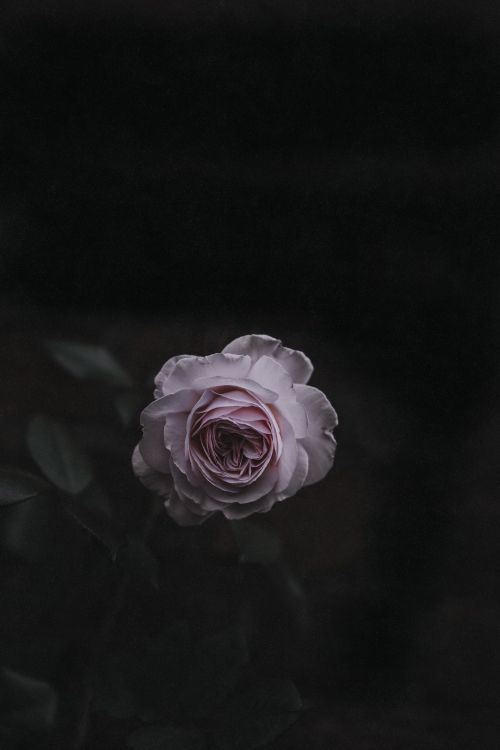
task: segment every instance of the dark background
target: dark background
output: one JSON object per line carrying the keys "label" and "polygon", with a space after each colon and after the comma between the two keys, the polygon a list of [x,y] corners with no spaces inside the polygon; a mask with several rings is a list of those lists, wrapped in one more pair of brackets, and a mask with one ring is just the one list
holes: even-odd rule
{"label": "dark background", "polygon": [[[329,3],[178,3],[130,2],[126,5],[109,3],[3,3],[1,40],[1,237],[3,453],[12,464],[30,467],[23,436],[28,419],[36,410],[82,421],[106,417],[106,395],[75,384],[48,361],[41,339],[56,336],[108,345],[139,379],[177,352],[211,353],[242,332],[267,332],[308,353],[317,367],[313,383],[325,390],[340,414],[338,462],[326,481],[269,514],[304,585],[314,624],[306,642],[291,644],[282,659],[306,695],[314,695],[316,708],[279,741],[279,747],[400,748],[497,748],[500,679],[498,576],[500,569],[497,453],[500,433],[498,284],[500,128],[500,14],[493,4]],[[28,670],[22,644],[37,635],[36,590],[54,576],[54,561],[37,563],[37,576],[10,559],[5,609],[12,614],[3,634],[8,664]],[[73,626],[64,614],[63,592],[74,587],[76,601],[88,600],[88,582],[69,578],[59,590],[43,627],[56,623],[62,644]],[[60,655],[31,668],[66,686],[72,665]],[[216,531],[208,530],[212,560],[221,555]],[[98,439],[81,430],[99,462]],[[21,585],[27,588],[24,609],[17,596]]]}

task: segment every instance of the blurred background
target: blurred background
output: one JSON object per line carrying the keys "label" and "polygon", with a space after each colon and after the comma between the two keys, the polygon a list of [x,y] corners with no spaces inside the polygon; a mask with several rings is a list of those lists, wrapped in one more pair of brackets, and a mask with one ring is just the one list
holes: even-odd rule
{"label": "blurred background", "polygon": [[[183,352],[208,355],[246,332],[267,333],[309,354],[316,367],[312,383],[326,392],[339,413],[337,462],[329,476],[258,521],[280,536],[308,617],[293,625],[277,604],[272,574],[261,592],[262,571],[249,566],[240,581],[228,528],[216,519],[184,537],[163,522],[173,546],[168,554],[153,540],[161,564],[176,574],[162,585],[179,608],[202,581],[208,601],[193,620],[221,627],[235,600],[255,600],[264,634],[253,646],[264,673],[292,678],[311,707],[272,747],[346,750],[499,747],[500,657],[498,450],[500,440],[498,255],[500,183],[500,9],[488,3],[332,2],[205,2],[4,0],[1,11],[0,55],[1,105],[0,234],[2,463],[34,470],[24,438],[31,415],[42,412],[69,423],[113,492],[144,496],[130,475],[128,456],[137,439],[137,417],[123,433],[108,389],[72,379],[51,360],[42,342],[54,338],[107,346],[140,384],[146,382],[169,356]],[[33,510],[3,509],[1,663],[54,686],[71,709],[48,743],[65,745],[77,704],[86,644],[102,614],[114,573],[102,574],[100,558],[51,508]],[[118,655],[143,629],[153,635],[158,616],[171,618],[149,591],[127,608],[113,646]],[[125,748],[123,721],[99,714],[87,747]],[[124,524],[134,524],[138,507],[121,511]]]}

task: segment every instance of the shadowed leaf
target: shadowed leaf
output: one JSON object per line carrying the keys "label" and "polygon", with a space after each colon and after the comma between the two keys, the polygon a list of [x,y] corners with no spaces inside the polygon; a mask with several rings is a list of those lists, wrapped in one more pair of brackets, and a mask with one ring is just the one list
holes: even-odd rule
{"label": "shadowed leaf", "polygon": [[45,343],[54,360],[72,375],[82,379],[96,379],[109,385],[123,387],[131,387],[134,381],[110,352],[104,347],[59,340],[50,340]]}
{"label": "shadowed leaf", "polygon": [[86,456],[65,427],[55,420],[46,416],[40,415],[33,418],[28,428],[27,441],[32,457],[45,475],[49,479],[59,488],[72,494],[76,494],[84,489],[92,479],[92,469]]}
{"label": "shadowed leaf", "polygon": [[125,427],[129,425],[133,419],[145,405],[146,400],[142,392],[132,391],[125,391],[125,392],[118,394],[114,401],[114,405],[122,423]]}
{"label": "shadowed leaf", "polygon": [[[36,497],[30,498],[24,502],[2,507],[2,546],[12,555],[34,563],[41,563],[60,553],[68,539],[64,531],[67,527],[57,498],[49,493]],[[77,535],[68,530],[74,542]],[[63,540],[60,535],[65,535]]]}
{"label": "shadowed leaf", "polygon": [[83,504],[87,508],[91,511],[96,511],[110,517],[112,510],[109,496],[102,486],[93,481],[85,487],[83,491],[78,494],[78,498]]}
{"label": "shadowed leaf", "polygon": [[20,502],[38,496],[50,490],[50,486],[42,479],[28,472],[4,467],[0,467],[0,505],[8,505]]}
{"label": "shadowed leaf", "polygon": [[109,516],[96,508],[90,508],[85,505],[81,497],[70,496],[65,498],[63,502],[63,507],[78,523],[83,528],[104,545],[113,561],[116,560],[120,548],[124,543],[124,538],[115,527]]}
{"label": "shadowed leaf", "polygon": [[57,708],[57,695],[52,686],[43,681],[17,672],[7,668],[2,668],[0,675],[0,733],[7,737],[22,736],[28,733],[50,730],[55,721]]}

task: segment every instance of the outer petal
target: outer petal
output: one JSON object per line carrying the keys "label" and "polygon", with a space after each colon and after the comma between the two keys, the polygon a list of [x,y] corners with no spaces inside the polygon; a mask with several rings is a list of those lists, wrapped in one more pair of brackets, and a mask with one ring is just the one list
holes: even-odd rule
{"label": "outer petal", "polygon": [[182,526],[186,526],[199,525],[214,513],[202,511],[198,513],[193,512],[189,509],[184,496],[174,490],[164,504],[167,512],[175,522]]}
{"label": "outer petal", "polygon": [[308,417],[308,431],[306,437],[299,441],[308,454],[309,464],[305,485],[309,485],[322,479],[333,465],[336,447],[336,442],[332,432],[338,422],[337,414],[325,395],[317,388],[305,385],[296,385],[297,399],[305,407]]}
{"label": "outer petal", "polygon": [[233,389],[240,389],[256,396],[264,403],[269,403],[277,401],[279,397],[277,393],[251,379],[245,378],[234,378],[217,376],[211,377],[204,377],[196,379],[192,386],[200,390],[209,389],[216,391],[230,387]]}
{"label": "outer petal", "polygon": [[[190,413],[193,408],[199,401],[199,395],[196,390],[185,389],[163,397],[153,404],[162,404],[163,422],[163,443],[170,453],[174,461],[182,471],[185,471],[186,463],[186,454],[185,450],[186,434],[186,424]],[[154,411],[154,405],[152,405],[150,410]]]}
{"label": "outer petal", "polygon": [[290,375],[284,367],[271,357],[264,355],[252,364],[248,377],[252,380],[266,387],[271,389],[282,397],[289,398],[293,397],[293,381]]}
{"label": "outer petal", "polygon": [[234,503],[225,507],[222,512],[227,519],[236,520],[247,517],[257,512],[261,513],[268,512],[279,498],[275,493],[271,493],[253,503],[243,504]]}
{"label": "outer petal", "polygon": [[266,335],[251,334],[240,337],[231,342],[224,348],[223,352],[238,354],[248,354],[254,363],[263,356],[268,356],[279,362],[290,375],[294,383],[307,383],[313,373],[313,366],[309,358],[303,352],[282,346],[281,341]]}
{"label": "outer petal", "polygon": [[297,461],[295,470],[288,486],[280,495],[279,500],[294,496],[304,485],[306,481],[309,468],[309,457],[304,447],[298,442],[297,449]]}
{"label": "outer petal", "polygon": [[292,427],[296,438],[301,438],[307,436],[308,424],[308,419],[307,414],[302,404],[295,400],[296,397],[294,392],[294,398],[281,399],[276,406],[279,412],[289,423]]}
{"label": "outer petal", "polygon": [[296,437],[304,437],[307,432],[307,415],[302,405],[298,402],[292,379],[289,374],[281,364],[271,357],[264,355],[253,364],[249,374],[250,378],[269,387],[280,395],[275,406],[292,426]]}
{"label": "outer petal", "polygon": [[165,446],[163,433],[168,404],[163,397],[147,406],[141,414],[141,423],[143,427],[143,437],[139,444],[139,449],[145,462],[152,468],[163,473],[169,473],[169,453]]}
{"label": "outer petal", "polygon": [[204,357],[184,357],[178,360],[167,378],[163,383],[162,390],[165,395],[171,394],[181,389],[191,388],[195,380],[217,376],[226,379],[233,379],[238,380],[246,377],[251,366],[251,359],[247,356],[221,353],[217,353]]}
{"label": "outer petal", "polygon": [[176,465],[171,460],[171,471],[177,493],[182,497],[192,512],[210,512],[223,510],[224,504],[219,502],[206,494],[204,488],[195,484],[187,479],[186,475],[178,469]]}
{"label": "outer petal", "polygon": [[279,423],[283,447],[280,459],[278,463],[278,478],[274,490],[278,494],[284,491],[289,485],[296,469],[298,452],[298,444],[292,427],[287,420],[281,417]]}
{"label": "outer petal", "polygon": [[170,474],[162,473],[152,468],[145,462],[138,445],[134,449],[132,456],[132,465],[134,473],[147,488],[155,492],[162,497],[168,497],[173,488],[173,482]]}
{"label": "outer petal", "polygon": [[163,384],[170,375],[178,361],[185,358],[195,357],[195,355],[189,355],[184,354],[180,355],[176,355],[167,360],[155,377],[154,381],[156,387],[154,391],[154,398],[157,399],[166,394],[163,391]]}
{"label": "outer petal", "polygon": [[183,526],[200,524],[209,517],[213,513],[208,513],[199,508],[195,509],[199,512],[193,512],[191,504],[179,493],[174,488],[172,477],[168,474],[163,474],[152,469],[147,465],[142,457],[138,446],[135,447],[132,457],[132,464],[134,472],[145,486],[162,497],[166,498],[164,504],[167,512],[178,524]]}
{"label": "outer petal", "polygon": [[197,399],[196,392],[186,389],[169,396],[164,396],[149,404],[141,413],[141,423],[143,427],[143,436],[140,446],[141,453],[147,464],[159,472],[169,473],[169,453],[166,447],[164,435],[165,422],[169,414],[175,415],[180,412],[186,412],[190,410]]}

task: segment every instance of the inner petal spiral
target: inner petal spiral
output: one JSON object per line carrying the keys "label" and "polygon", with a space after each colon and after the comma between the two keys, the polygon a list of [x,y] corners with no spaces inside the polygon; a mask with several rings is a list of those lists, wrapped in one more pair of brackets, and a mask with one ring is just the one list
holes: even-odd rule
{"label": "inner petal spiral", "polygon": [[229,492],[237,492],[239,487],[253,483],[261,476],[269,465],[273,465],[277,460],[281,451],[281,439],[278,426],[271,411],[254,396],[243,391],[211,392],[211,398],[202,399],[190,420],[190,429],[187,438],[187,451],[192,468],[199,471],[208,482]]}

